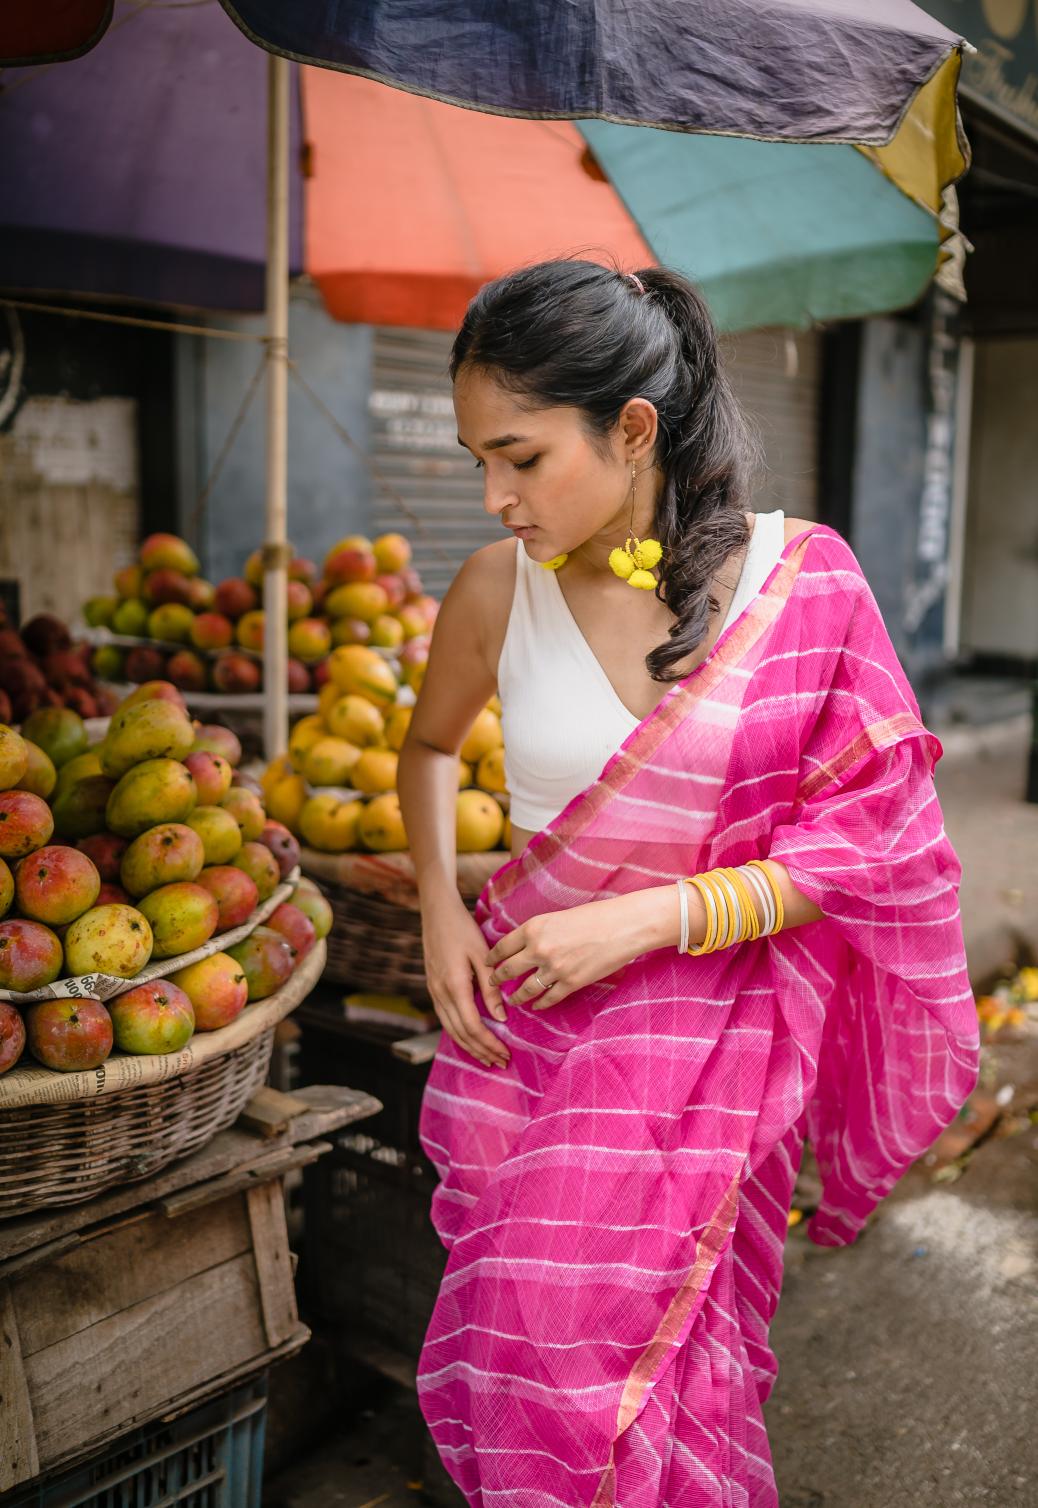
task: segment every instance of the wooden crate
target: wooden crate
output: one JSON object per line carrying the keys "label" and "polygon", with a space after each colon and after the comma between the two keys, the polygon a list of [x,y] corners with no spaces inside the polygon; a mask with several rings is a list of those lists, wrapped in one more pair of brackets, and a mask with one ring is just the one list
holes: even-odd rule
{"label": "wooden crate", "polygon": [[89,1204],[0,1225],[0,1490],[5,1490],[83,1458],[118,1435],[198,1400],[300,1348],[310,1333],[298,1318],[281,1183],[287,1172],[310,1164],[331,1146],[319,1136],[379,1110],[376,1099],[347,1089],[322,1087],[290,1097],[263,1092],[247,1124],[222,1133],[203,1150],[142,1184],[102,1196]]}

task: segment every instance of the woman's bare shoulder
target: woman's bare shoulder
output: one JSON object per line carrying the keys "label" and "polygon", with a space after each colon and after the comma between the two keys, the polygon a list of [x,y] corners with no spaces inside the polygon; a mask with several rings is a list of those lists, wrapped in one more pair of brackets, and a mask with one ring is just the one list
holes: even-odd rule
{"label": "woman's bare shoulder", "polygon": [[818,521],[801,518],[786,516],[784,520],[784,543],[788,543],[798,535],[813,526]]}
{"label": "woman's bare shoulder", "polygon": [[505,635],[514,592],[517,546],[515,540],[503,539],[482,547],[467,558],[455,577],[444,605],[448,622],[467,634],[475,630],[489,666],[496,667]]}

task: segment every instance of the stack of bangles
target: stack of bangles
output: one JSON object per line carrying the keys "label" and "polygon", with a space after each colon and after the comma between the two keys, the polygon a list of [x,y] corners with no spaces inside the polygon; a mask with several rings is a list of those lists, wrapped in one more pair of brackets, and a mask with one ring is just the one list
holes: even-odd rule
{"label": "stack of bangles", "polygon": [[[678,952],[697,956],[779,932],[784,922],[783,901],[775,879],[762,861],[753,860],[738,868],[720,868],[676,880],[680,910],[680,936]],[[689,913],[687,884],[696,887],[703,899],[707,918],[706,934],[703,943],[696,948],[689,945]],[[759,900],[764,922],[758,917],[757,904]]]}

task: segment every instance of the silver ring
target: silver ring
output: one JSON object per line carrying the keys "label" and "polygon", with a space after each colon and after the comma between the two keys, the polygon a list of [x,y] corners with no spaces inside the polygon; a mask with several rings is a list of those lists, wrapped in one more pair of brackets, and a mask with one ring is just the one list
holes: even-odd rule
{"label": "silver ring", "polygon": [[534,977],[534,981],[542,992],[547,992],[552,987],[551,984],[545,984],[541,979],[539,973],[535,973]]}

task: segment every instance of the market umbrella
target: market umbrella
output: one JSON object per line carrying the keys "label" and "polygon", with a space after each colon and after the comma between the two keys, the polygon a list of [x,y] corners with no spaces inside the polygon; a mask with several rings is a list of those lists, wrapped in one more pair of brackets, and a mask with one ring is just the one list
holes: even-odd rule
{"label": "market umbrella", "polygon": [[[684,0],[657,0],[650,11],[629,6],[628,0],[592,0],[560,6],[553,0],[527,0],[521,8],[499,0],[460,0],[446,19],[440,7],[415,0],[384,0],[377,8],[334,0],[300,0],[290,8],[275,0],[247,0],[236,7],[221,1],[246,35],[277,55],[315,62],[488,112],[551,118],[593,118],[786,141],[859,143],[891,154],[883,169],[917,198],[920,183],[941,203],[966,161],[954,103],[961,48],[959,38],[904,0],[874,0],[867,15],[854,12],[844,0],[711,0],[694,8]],[[274,61],[269,76],[267,291],[268,323],[268,480],[266,581],[275,622],[285,589],[285,411],[289,200],[287,67]],[[11,6],[0,17],[0,65],[69,58],[95,44],[112,12],[90,0],[41,0],[30,19]],[[285,730],[284,665],[280,635],[268,635],[268,753],[283,743]],[[132,5],[116,25],[141,8]]]}

